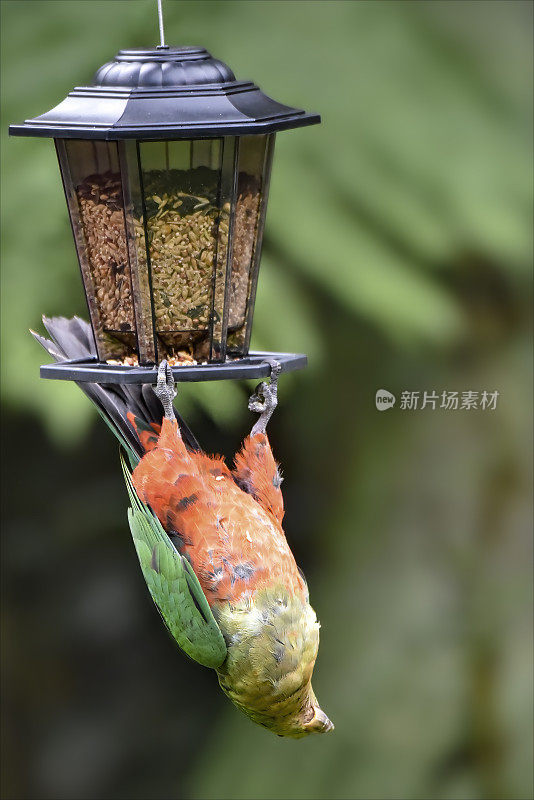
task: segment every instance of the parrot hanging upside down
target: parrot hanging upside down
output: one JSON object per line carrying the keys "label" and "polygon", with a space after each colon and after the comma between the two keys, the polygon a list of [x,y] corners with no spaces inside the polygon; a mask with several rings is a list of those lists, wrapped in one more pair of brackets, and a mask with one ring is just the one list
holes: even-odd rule
{"label": "parrot hanging upside down", "polygon": [[[249,408],[261,414],[236,457],[233,471],[219,458],[202,453],[194,437],[173,408],[175,389],[171,368],[163,361],[159,366],[156,390],[148,386],[78,384],[93,402],[126,451],[133,473],[121,458],[131,504],[128,517],[142,571],[151,594],[173,638],[192,659],[216,670],[221,688],[234,704],[255,722],[282,736],[299,738],[313,732],[329,732],[334,726],[318,704],[310,683],[319,643],[319,624],[308,600],[307,586],[297,566],[282,529],[283,509],[280,474],[264,430],[277,402],[278,364],[273,361],[270,384],[262,383],[250,399]],[[56,360],[85,357],[93,353],[91,328],[81,319],[42,319],[54,341],[33,334]],[[164,419],[155,393],[163,405]]]}

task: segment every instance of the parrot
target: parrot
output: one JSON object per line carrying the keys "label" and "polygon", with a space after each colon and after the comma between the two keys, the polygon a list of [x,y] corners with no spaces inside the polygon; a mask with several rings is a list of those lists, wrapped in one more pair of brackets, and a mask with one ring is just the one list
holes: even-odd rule
{"label": "parrot", "polygon": [[[280,469],[274,458],[266,432],[267,424],[277,404],[278,361],[271,361],[270,383],[260,382],[249,402],[249,409],[259,414],[250,434],[246,437],[230,469],[222,457],[205,454],[190,429],[173,407],[176,391],[172,370],[165,359],[159,365],[156,385],[78,383],[121,444],[121,463],[129,499],[128,520],[140,567],[149,591],[171,636],[189,658],[215,671],[222,690],[235,706],[254,722],[280,736],[296,739],[333,730],[334,726],[317,701],[311,683],[319,642],[319,622],[310,604],[307,585],[288,544],[282,525],[284,514]],[[31,331],[34,337],[56,361],[96,357],[90,325],[81,318],[42,317],[51,340]]]}

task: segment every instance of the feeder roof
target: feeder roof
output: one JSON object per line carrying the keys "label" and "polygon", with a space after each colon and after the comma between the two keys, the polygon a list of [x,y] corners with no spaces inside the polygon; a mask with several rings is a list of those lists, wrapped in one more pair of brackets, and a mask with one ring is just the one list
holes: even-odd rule
{"label": "feeder roof", "polygon": [[10,125],[11,135],[110,140],[123,139],[171,139],[275,132],[279,130],[300,127],[320,122],[320,116],[281,104],[268,97],[251,81],[237,81],[231,69],[202,48],[194,47],[173,48],[167,46],[149,50],[121,50],[113,60],[103,65],[95,74],[93,86],[77,87],[55,108],[20,125]]}

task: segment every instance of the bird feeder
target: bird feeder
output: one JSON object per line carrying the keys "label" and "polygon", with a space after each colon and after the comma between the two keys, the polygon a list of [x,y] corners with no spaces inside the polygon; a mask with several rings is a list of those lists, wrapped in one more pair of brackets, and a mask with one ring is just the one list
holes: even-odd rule
{"label": "bird feeder", "polygon": [[[50,364],[42,376],[96,381],[102,370],[111,381],[132,382],[144,374],[151,381],[154,364],[163,358],[186,370],[191,380],[207,377],[253,377],[262,373],[246,367],[274,354],[249,354],[249,349],[276,131],[318,123],[319,116],[275,102],[250,81],[237,81],[230,68],[201,48],[164,46],[147,50],[124,50],[97,71],[92,86],[75,88],[56,108],[10,129],[12,135],[54,138],[96,347],[95,364]],[[281,360],[286,369],[302,367],[302,356]]]}

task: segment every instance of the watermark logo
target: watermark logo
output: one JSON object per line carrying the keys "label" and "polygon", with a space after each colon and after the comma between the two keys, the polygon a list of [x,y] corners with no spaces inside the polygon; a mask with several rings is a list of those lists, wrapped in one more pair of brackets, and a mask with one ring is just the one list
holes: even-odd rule
{"label": "watermark logo", "polygon": [[394,395],[388,391],[384,389],[380,389],[376,391],[375,400],[375,404],[377,409],[381,411],[390,409],[394,406],[396,399]]}
{"label": "watermark logo", "polygon": [[[438,409],[448,411],[471,411],[476,410],[495,412],[500,394],[498,390],[487,390],[479,391],[469,390],[465,391],[433,390],[416,391],[404,390],[400,394],[399,411],[414,411],[428,409],[433,411]],[[395,395],[384,389],[376,390],[375,401],[376,408],[381,411],[389,409],[394,407],[396,400]]]}

